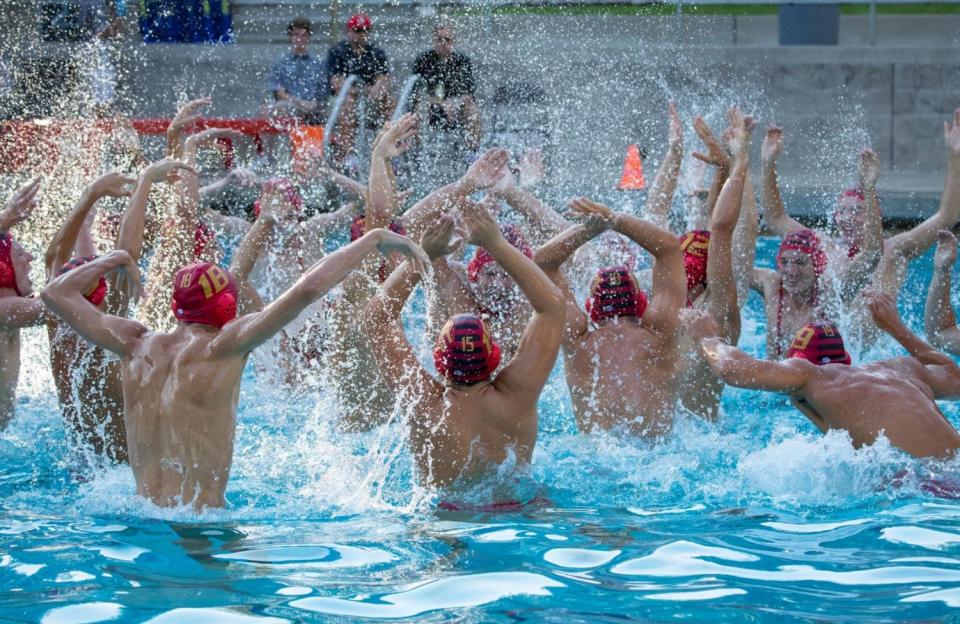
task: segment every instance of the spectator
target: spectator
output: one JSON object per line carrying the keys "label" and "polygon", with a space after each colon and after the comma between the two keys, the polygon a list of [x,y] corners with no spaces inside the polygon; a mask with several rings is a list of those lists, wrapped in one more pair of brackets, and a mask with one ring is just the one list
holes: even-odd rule
{"label": "spectator", "polygon": [[312,30],[311,23],[306,17],[297,17],[289,23],[287,30],[291,48],[290,52],[276,61],[269,76],[268,87],[277,101],[285,103],[303,117],[312,118],[320,113],[321,103],[325,100],[327,80],[326,71],[323,61],[310,55],[308,51]]}
{"label": "spectator", "polygon": [[428,117],[430,125],[446,129],[461,127],[465,130],[469,149],[475,152],[480,146],[481,129],[479,113],[475,98],[475,84],[471,61],[467,56],[454,50],[455,41],[452,27],[443,23],[433,28],[434,48],[418,56],[414,63],[413,71],[421,76],[427,84],[429,113]]}
{"label": "spectator", "polygon": [[[346,38],[329,50],[327,61],[331,94],[336,95],[348,76],[352,74],[357,76],[364,94],[370,99],[378,116],[368,121],[378,129],[390,116],[395,105],[389,91],[390,86],[388,60],[384,50],[369,43],[370,34],[373,25],[370,17],[362,13],[356,13],[348,20]],[[343,165],[353,148],[357,127],[355,93],[345,101],[338,130],[339,137],[335,145],[337,161]]]}

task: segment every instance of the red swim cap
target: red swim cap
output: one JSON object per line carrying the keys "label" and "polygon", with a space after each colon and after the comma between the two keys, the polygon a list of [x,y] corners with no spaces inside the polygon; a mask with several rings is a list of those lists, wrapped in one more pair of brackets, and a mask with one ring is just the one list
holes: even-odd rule
{"label": "red swim cap", "polygon": [[[108,285],[105,277],[101,276],[98,281],[91,286],[88,290],[83,293],[84,298],[95,306],[99,306],[105,298],[108,292]],[[56,272],[56,276],[60,276],[71,270],[96,259],[98,256],[86,256],[84,257],[76,257],[67,262]]]}
{"label": "red swim cap", "polygon": [[8,233],[0,234],[0,288],[12,288],[18,296],[23,296],[17,284],[17,276],[12,261],[12,246],[14,242],[12,236]]}
{"label": "red swim cap", "polygon": [[710,232],[706,230],[692,230],[679,237],[683,254],[687,281],[687,288],[688,292],[698,285],[706,285],[707,279],[707,270],[708,250],[710,238]]}
{"label": "red swim cap", "polygon": [[[501,226],[501,231],[504,237],[509,243],[520,251],[529,258],[533,259],[533,250],[527,242],[521,230],[515,224],[506,224]],[[496,261],[483,247],[478,247],[475,252],[467,267],[467,273],[468,279],[472,282],[476,282],[480,272],[486,265]]]}
{"label": "red swim cap", "polygon": [[175,276],[171,308],[176,318],[181,322],[206,324],[221,328],[237,316],[237,288],[234,279],[230,273],[217,265],[205,262],[199,262],[183,268]]}
{"label": "red swim cap", "polygon": [[352,15],[347,22],[347,29],[354,31],[364,31],[370,29],[373,25],[370,17],[363,13],[357,13]]}
{"label": "red swim cap", "polygon": [[795,357],[807,360],[818,365],[834,363],[850,365],[852,360],[850,355],[845,349],[843,340],[836,325],[828,320],[808,324],[799,330],[792,342],[786,354],[786,358]]}
{"label": "red swim cap", "polygon": [[[277,177],[264,182],[261,189],[261,197],[266,194],[272,192],[278,192],[282,193],[287,201],[299,212],[303,213],[304,204],[303,199],[298,189],[288,178],[282,177]],[[259,218],[260,212],[260,201],[259,199],[253,203],[254,216]]]}
{"label": "red swim cap", "polygon": [[638,286],[635,276],[627,267],[610,267],[599,270],[591,284],[590,295],[586,301],[586,311],[594,323],[598,323],[603,320],[624,316],[631,316],[641,318],[648,304],[647,296]]}
{"label": "red swim cap", "polygon": [[811,260],[815,274],[819,277],[825,271],[827,264],[827,257],[815,232],[809,229],[805,229],[792,232],[783,238],[776,259],[777,266],[780,266],[783,253],[790,250],[797,250],[802,252],[809,256]]}
{"label": "red swim cap", "polygon": [[477,316],[470,314],[458,314],[451,318],[444,326],[438,339],[434,354],[434,361],[437,371],[446,378],[458,384],[471,385],[489,379],[499,365],[501,358],[501,351],[499,345],[493,341],[483,321]]}

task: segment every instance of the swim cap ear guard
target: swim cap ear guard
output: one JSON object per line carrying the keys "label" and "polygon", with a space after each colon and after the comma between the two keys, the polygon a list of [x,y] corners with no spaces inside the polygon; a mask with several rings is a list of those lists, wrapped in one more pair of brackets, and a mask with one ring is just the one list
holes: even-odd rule
{"label": "swim cap ear guard", "polygon": [[638,286],[636,279],[631,271],[626,266],[603,268],[596,274],[590,289],[590,295],[587,299],[585,305],[586,311],[592,322],[597,323],[607,319],[625,316],[641,318],[648,304],[647,296]]}
{"label": "swim cap ear guard", "polygon": [[11,252],[12,254],[13,237],[8,233],[3,233],[0,237],[0,288],[12,288],[18,296],[23,296],[17,284],[17,278],[15,270],[13,266]]}
{"label": "swim cap ear guard", "polygon": [[843,339],[836,325],[828,320],[808,324],[799,330],[792,342],[786,354],[787,359],[793,357],[804,359],[818,365],[829,364],[840,364],[851,365],[852,359],[849,353],[845,350]]}
{"label": "swim cap ear guard", "polygon": [[176,318],[181,322],[206,324],[221,328],[237,316],[237,289],[234,279],[229,272],[215,264],[200,262],[181,269],[175,276],[171,308]]}
{"label": "swim cap ear guard", "polygon": [[[83,293],[84,298],[95,306],[99,306],[105,298],[108,292],[108,285],[105,278],[101,276],[98,281],[91,286],[88,290]],[[83,265],[97,258],[97,256],[86,256],[73,258],[62,266],[56,273],[58,277],[73,269]]]}
{"label": "swim cap ear guard", "polygon": [[493,341],[485,325],[481,319],[471,314],[459,314],[450,319],[444,326],[438,339],[438,344],[434,351],[434,363],[439,374],[449,380],[462,385],[471,385],[488,380],[501,363],[501,350],[498,344]]}

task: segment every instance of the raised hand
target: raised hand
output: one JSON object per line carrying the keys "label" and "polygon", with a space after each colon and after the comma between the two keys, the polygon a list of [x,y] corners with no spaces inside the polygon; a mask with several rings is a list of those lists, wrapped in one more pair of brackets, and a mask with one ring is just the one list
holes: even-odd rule
{"label": "raised hand", "polygon": [[944,138],[946,146],[952,157],[960,157],[960,108],[957,108],[954,113],[952,124],[949,121],[944,123]]}
{"label": "raised hand", "polygon": [[431,260],[451,254],[463,241],[458,237],[451,240],[455,230],[453,217],[449,215],[443,215],[440,219],[433,223],[425,230],[421,236],[420,245],[424,251]]}
{"label": "raised hand", "polygon": [[937,244],[934,259],[934,265],[937,270],[951,270],[956,261],[958,242],[956,236],[948,230],[939,230],[937,233]]}
{"label": "raised hand", "polygon": [[458,232],[464,240],[471,244],[484,247],[490,246],[503,239],[500,227],[489,211],[479,203],[464,198],[460,203],[460,212],[463,219],[464,228]]}
{"label": "raised hand", "polygon": [[417,272],[423,274],[429,270],[431,260],[420,246],[407,237],[378,227],[370,232],[378,238],[377,247],[381,254],[387,257],[396,252],[404,255],[410,261]]}
{"label": "raised hand", "polygon": [[878,155],[871,148],[865,148],[860,152],[859,173],[859,183],[863,189],[870,189],[875,188],[880,172],[880,165]]}
{"label": "raised hand", "polygon": [[378,136],[373,146],[373,151],[382,158],[396,158],[405,152],[411,147],[413,137],[418,133],[418,120],[416,115],[412,113],[406,113],[394,123],[388,122],[384,125],[384,129]]}
{"label": "raised hand", "polygon": [[488,188],[494,185],[506,171],[506,167],[509,157],[507,150],[500,148],[493,148],[484,153],[472,163],[462,178],[467,183],[475,190],[480,190]]}
{"label": "raised hand", "polygon": [[761,149],[761,158],[764,163],[770,163],[776,161],[782,151],[783,141],[783,129],[770,123],[767,128],[763,143]]}
{"label": "raised hand", "polygon": [[730,164],[730,156],[722,144],[717,138],[707,123],[700,116],[696,116],[693,123],[694,130],[705,146],[707,151],[706,153],[694,151],[691,156],[708,164],[724,168],[728,168]]}
{"label": "raised hand", "polygon": [[178,134],[198,120],[202,117],[200,110],[204,107],[209,106],[212,102],[211,97],[204,97],[187,102],[180,108],[168,127],[168,133],[174,133]]}
{"label": "raised hand", "polygon": [[42,178],[38,176],[17,190],[7,203],[0,216],[1,231],[5,231],[10,228],[21,223],[29,218],[37,206],[36,197],[39,190]]}
{"label": "raised hand", "polygon": [[725,138],[730,151],[736,158],[743,158],[748,154],[749,148],[750,140],[754,126],[753,118],[744,114],[738,107],[732,107],[727,113],[730,124],[725,133]]}
{"label": "raised hand", "polygon": [[592,216],[597,216],[606,221],[610,222],[612,226],[616,219],[617,213],[607,206],[592,201],[583,196],[569,201],[569,207],[580,216],[588,218]]}
{"label": "raised hand", "polygon": [[100,176],[90,184],[90,191],[92,195],[98,198],[103,197],[128,197],[132,194],[136,184],[136,178],[117,172],[110,172]]}
{"label": "raised hand", "polygon": [[239,140],[244,138],[244,134],[235,130],[224,128],[209,128],[190,135],[185,141],[185,148],[189,151],[194,153],[201,147],[209,147],[215,140],[224,139]]}
{"label": "raised hand", "polygon": [[868,307],[871,313],[873,319],[877,326],[886,331],[893,329],[902,325],[896,305],[894,297],[890,294],[870,289],[865,289],[864,293]]}
{"label": "raised hand", "polygon": [[141,177],[152,183],[164,182],[174,182],[180,179],[179,174],[180,171],[186,171],[195,175],[197,174],[197,170],[182,161],[171,158],[165,158],[151,164],[141,172]]}

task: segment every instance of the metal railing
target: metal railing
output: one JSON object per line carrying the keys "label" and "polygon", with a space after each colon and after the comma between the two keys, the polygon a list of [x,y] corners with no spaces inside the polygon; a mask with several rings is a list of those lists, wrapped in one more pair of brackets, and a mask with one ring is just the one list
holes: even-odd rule
{"label": "metal railing", "polygon": [[396,122],[406,111],[407,105],[410,100],[414,90],[422,77],[418,74],[412,74],[405,81],[398,98],[397,103],[390,120],[392,122]]}
{"label": "metal railing", "polygon": [[328,115],[324,128],[324,133],[321,146],[324,161],[329,162],[329,146],[332,135],[337,125],[345,101],[351,89],[358,79],[356,75],[351,74],[345,80],[340,89]]}

